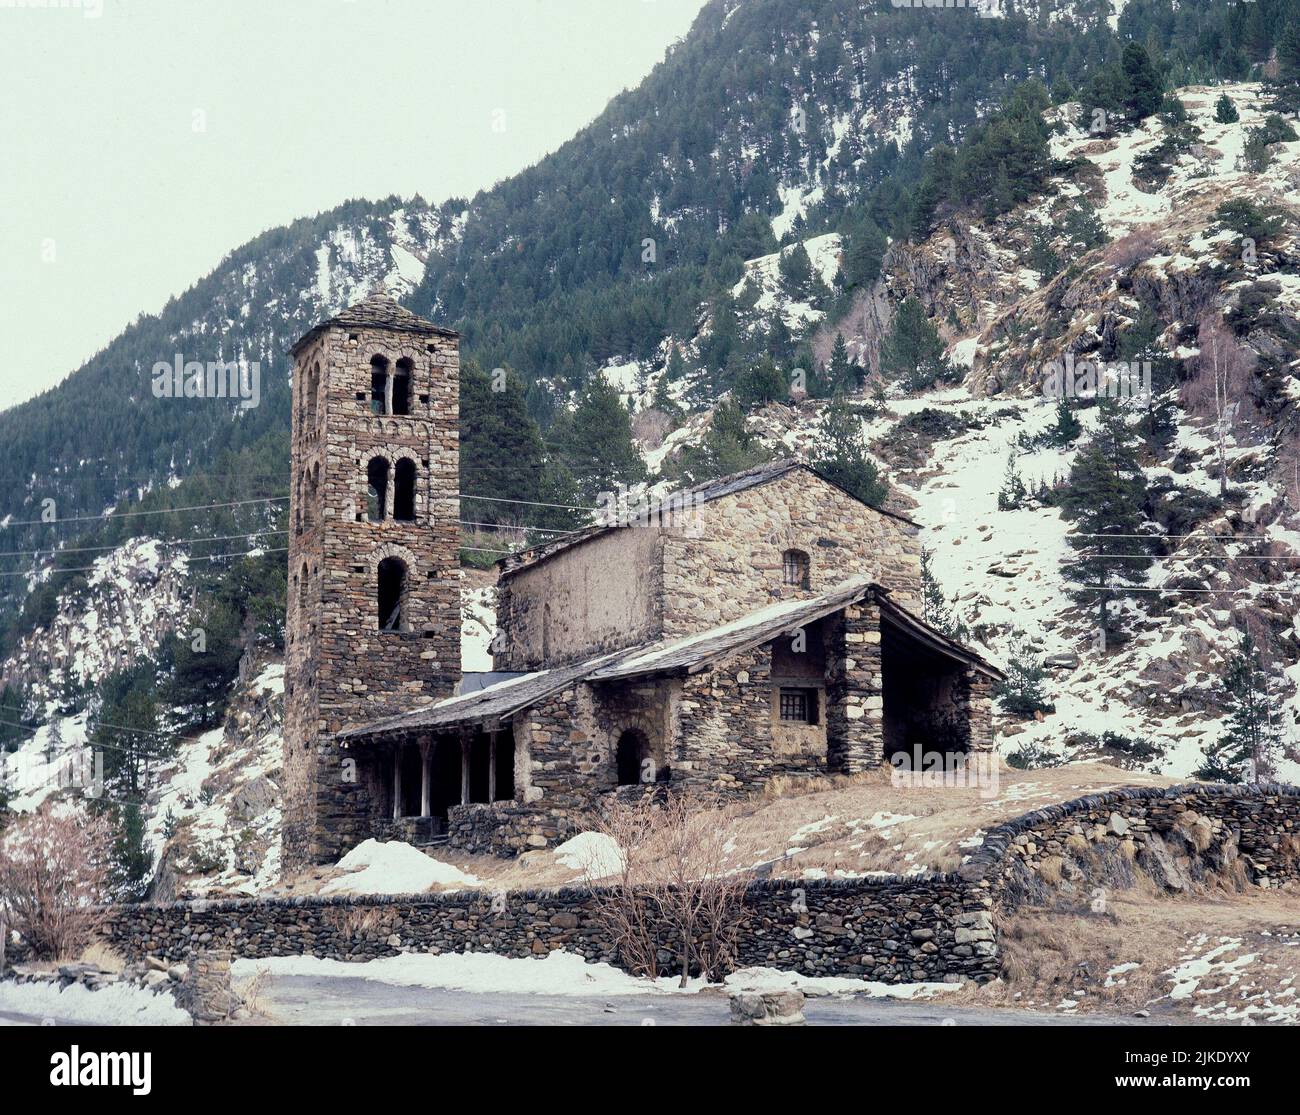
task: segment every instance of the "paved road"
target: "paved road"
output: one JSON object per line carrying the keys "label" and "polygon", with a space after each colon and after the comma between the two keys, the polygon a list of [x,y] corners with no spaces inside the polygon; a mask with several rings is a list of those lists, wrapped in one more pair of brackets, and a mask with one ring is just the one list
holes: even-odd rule
{"label": "paved road", "polygon": [[[697,994],[617,996],[609,998],[526,994],[514,995],[393,986],[355,977],[267,976],[257,991],[257,1008],[265,1017],[256,1021],[278,1024],[386,1025],[728,1025],[729,1007],[725,994],[710,991]],[[914,1002],[865,998],[815,997],[808,999],[804,1014],[811,1025],[930,1025],[985,1026],[1010,1025],[1159,1025],[1161,1020],[1099,1015],[1071,1017],[1033,1012],[949,1006],[941,1000]]]}

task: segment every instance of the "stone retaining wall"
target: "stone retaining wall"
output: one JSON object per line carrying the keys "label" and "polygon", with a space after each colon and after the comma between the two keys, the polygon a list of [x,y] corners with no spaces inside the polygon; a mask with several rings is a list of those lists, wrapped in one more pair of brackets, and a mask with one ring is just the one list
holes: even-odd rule
{"label": "stone retaining wall", "polygon": [[[1246,879],[1267,887],[1300,877],[1300,788],[1276,786],[1199,785],[1120,789],[1046,807],[996,827],[957,873],[880,879],[755,881],[744,894],[739,964],[894,982],[993,978],[1000,967],[993,909],[1015,905],[1030,879],[1049,884],[1086,868],[1105,852],[1139,864],[1172,890],[1181,889],[1210,871],[1239,865]],[[344,960],[364,960],[404,952],[488,951],[511,956],[540,956],[561,948],[593,960],[618,961],[596,917],[591,891],[573,888],[495,895],[480,891],[430,895],[221,900],[115,908],[103,932],[129,955],[183,960],[199,949],[228,949],[236,958],[308,954]]]}
{"label": "stone retaining wall", "polygon": [[1300,788],[1282,784],[1251,785],[1194,784],[1169,787],[1128,787],[1047,806],[994,828],[958,873],[966,878],[987,881],[1001,906],[1015,906],[1029,880],[1086,879],[1090,866],[1110,857],[1137,864],[1168,890],[1183,891],[1212,872],[1228,875],[1239,870],[1246,880],[1264,888],[1300,878]]}
{"label": "stone retaining wall", "polygon": [[[430,895],[208,901],[116,908],[103,933],[132,958],[147,955],[179,962],[199,950],[222,949],[239,958],[307,954],[343,960],[365,960],[404,952],[492,952],[515,957],[540,956],[561,948],[594,960],[617,963],[615,950],[595,917],[591,892],[583,888],[501,894],[478,892]],[[738,955],[741,966],[764,965],[818,975],[846,975],[889,982],[969,978],[984,981],[996,975],[997,960],[987,887],[948,874],[902,879],[755,883],[746,891]],[[664,952],[666,972],[672,955]]]}

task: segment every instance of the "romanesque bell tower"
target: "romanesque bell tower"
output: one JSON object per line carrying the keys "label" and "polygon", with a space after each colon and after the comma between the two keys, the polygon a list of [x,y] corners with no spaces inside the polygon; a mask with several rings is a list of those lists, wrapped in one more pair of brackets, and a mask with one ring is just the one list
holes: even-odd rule
{"label": "romanesque bell tower", "polygon": [[451,694],[460,676],[460,610],[458,572],[458,335],[405,311],[380,286],[364,301],[317,325],[293,346],[292,448],[285,689],[283,862],[286,870],[335,858],[370,834],[379,774],[364,749],[342,750],[332,738],[340,729],[411,709]]}

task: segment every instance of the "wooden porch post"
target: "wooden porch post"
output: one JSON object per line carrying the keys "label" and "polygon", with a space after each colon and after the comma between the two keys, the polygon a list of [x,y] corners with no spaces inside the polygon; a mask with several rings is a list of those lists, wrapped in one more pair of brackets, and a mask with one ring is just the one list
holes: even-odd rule
{"label": "wooden porch post", "polygon": [[492,730],[489,739],[489,777],[488,798],[489,802],[495,802],[496,798],[497,774],[497,730]]}
{"label": "wooden porch post", "polygon": [[393,820],[400,820],[402,816],[402,771],[401,767],[402,751],[402,745],[400,741],[393,746]]}
{"label": "wooden porch post", "polygon": [[470,738],[462,732],[460,736],[461,756],[461,804],[466,805],[470,803]]}
{"label": "wooden porch post", "polygon": [[432,741],[427,735],[419,740],[419,747],[421,758],[421,818],[427,818],[431,816],[431,777]]}

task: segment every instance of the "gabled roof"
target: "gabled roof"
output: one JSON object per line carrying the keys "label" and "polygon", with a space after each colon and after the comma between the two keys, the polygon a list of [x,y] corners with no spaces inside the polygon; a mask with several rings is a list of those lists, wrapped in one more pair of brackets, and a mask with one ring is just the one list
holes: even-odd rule
{"label": "gabled roof", "polygon": [[409,333],[450,337],[459,336],[456,332],[437,325],[422,318],[401,306],[380,283],[375,286],[365,299],[345,309],[336,315],[315,325],[291,347],[290,353],[294,355],[320,333],[330,328],[349,329],[376,328]]}
{"label": "gabled roof", "polygon": [[698,505],[741,492],[798,471],[807,473],[879,513],[914,527],[920,525],[905,516],[867,503],[809,464],[794,459],[784,458],[761,464],[752,468],[670,493],[653,503],[641,517],[634,517],[631,524],[596,525],[560,540],[539,544],[503,557],[496,562],[503,576],[508,576],[603,535],[635,525],[642,520],[654,521],[661,516],[679,516]]}
{"label": "gabled roof", "polygon": [[488,687],[348,729],[337,736],[342,740],[388,734],[445,729],[508,717],[580,682],[598,683],[656,676],[681,676],[699,673],[724,660],[757,647],[869,597],[881,607],[882,623],[893,624],[934,651],[998,680],[1002,673],[971,649],[943,635],[887,596],[888,590],[863,576],[848,579],[816,597],[783,601],[696,634],[649,643],[559,667],[511,677]]}

